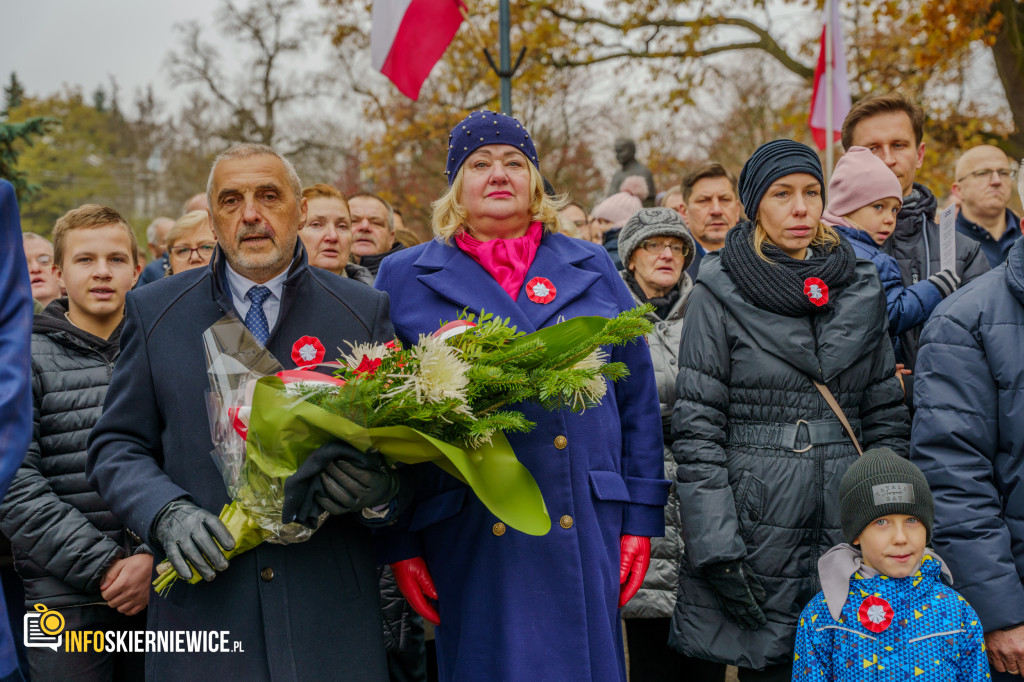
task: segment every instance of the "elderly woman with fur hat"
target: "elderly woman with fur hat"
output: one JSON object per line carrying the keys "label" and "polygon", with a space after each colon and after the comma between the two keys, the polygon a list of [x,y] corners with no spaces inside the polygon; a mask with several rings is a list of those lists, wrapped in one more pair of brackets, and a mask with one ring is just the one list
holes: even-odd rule
{"label": "elderly woman with fur hat", "polygon": [[739,680],[789,680],[799,610],[818,592],[816,560],[843,538],[836,500],[842,475],[857,458],[860,447],[889,447],[906,457],[909,422],[889,337],[884,293],[873,264],[857,259],[848,241],[823,223],[823,171],[815,151],[787,139],[762,144],[745,164],[739,180],[739,194],[750,220],[729,231],[723,250],[705,255],[699,280],[690,293],[681,338],[673,425],[676,482],[687,557],[680,567],[679,593],[669,643],[688,656],[739,666]]}
{"label": "elderly woman with fur hat", "polygon": [[[398,584],[415,609],[434,623],[440,680],[626,680],[619,608],[639,589],[649,561],[651,537],[664,534],[663,510],[669,486],[663,475],[661,431],[654,374],[647,345],[641,342],[611,349],[611,360],[626,363],[631,375],[611,388],[601,404],[582,413],[548,412],[530,403],[517,406],[537,425],[531,433],[507,435],[515,453],[536,479],[554,523],[547,535],[535,537],[505,526],[461,483],[435,466],[417,466],[418,488],[413,506],[378,537],[379,558],[392,565]],[[433,241],[399,252],[384,261],[374,286],[390,293],[392,322],[402,343],[410,343],[466,310],[508,318],[521,331],[530,332],[578,315],[612,316],[635,305],[629,291],[601,246],[557,234],[557,212],[563,202],[544,194],[537,153],[526,127],[510,116],[478,110],[451,129],[447,167],[449,190],[433,204]]]}

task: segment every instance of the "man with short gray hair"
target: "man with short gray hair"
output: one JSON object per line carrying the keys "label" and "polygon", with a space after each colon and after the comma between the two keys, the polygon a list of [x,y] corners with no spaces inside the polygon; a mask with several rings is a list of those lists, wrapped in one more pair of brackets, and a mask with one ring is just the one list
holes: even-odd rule
{"label": "man with short gray hair", "polygon": [[[151,597],[147,627],[152,631],[222,631],[240,647],[237,653],[147,653],[147,680],[230,679],[290,681],[338,678],[385,682],[387,675],[375,567],[368,524],[387,521],[394,513],[397,476],[373,450],[345,460],[333,454],[346,444],[329,442],[309,457],[328,466],[316,476],[323,482],[323,494],[314,495],[316,518],[327,512],[327,519],[309,541],[287,545],[263,544],[227,561],[222,551],[234,548],[234,539],[216,515],[229,500],[220,471],[210,454],[213,449],[204,396],[209,389],[203,332],[229,315],[243,320],[252,337],[288,369],[296,368],[299,347],[316,340],[325,347],[390,341],[394,338],[387,295],[322,269],[309,267],[297,233],[308,209],[292,164],[268,147],[238,144],[216,159],[208,183],[211,225],[219,243],[208,267],[186,271],[135,292],[127,300],[121,355],[113,373],[102,417],[92,431],[87,469],[90,483],[109,504],[114,513],[187,580],[196,570],[206,582],[176,584],[166,598]],[[330,449],[331,460],[323,461],[318,453]]]}
{"label": "man with short gray hair", "polygon": [[153,260],[144,268],[137,281],[136,288],[164,277],[165,273],[169,267],[169,260],[166,248],[167,236],[174,224],[174,219],[163,216],[154,219],[148,226],[146,231],[147,245]]}
{"label": "man with short gray hair", "polygon": [[404,247],[395,240],[394,213],[390,204],[380,196],[367,192],[357,192],[349,197],[348,201],[351,217],[351,228],[353,236],[352,255],[355,262],[367,268],[376,277],[381,261],[388,256]]}

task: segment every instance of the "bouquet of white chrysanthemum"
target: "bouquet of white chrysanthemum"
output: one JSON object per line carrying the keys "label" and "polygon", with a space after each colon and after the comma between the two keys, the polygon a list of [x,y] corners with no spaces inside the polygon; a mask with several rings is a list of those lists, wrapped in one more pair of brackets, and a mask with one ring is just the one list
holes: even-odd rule
{"label": "bouquet of white chrysanthemum", "polygon": [[[608,363],[600,347],[626,343],[650,332],[646,306],[622,313],[617,318],[580,317],[525,335],[503,319],[484,313],[450,322],[408,349],[396,342],[351,345],[335,364],[334,377],[310,371],[314,364],[286,372],[232,315],[213,326],[205,334],[212,389],[209,400],[215,457],[233,501],[219,515],[237,541],[235,549],[225,553],[228,559],[263,542],[289,543],[307,540],[314,529],[281,520],[285,481],[298,470],[311,452],[328,441],[342,439],[362,450],[375,447],[392,463],[433,462],[466,484],[499,519],[522,532],[541,536],[550,529],[550,519],[535,480],[516,458],[503,433],[530,431],[535,425],[511,405],[529,399],[550,410],[569,409],[577,412],[599,403],[607,391],[608,382],[629,374],[623,363]],[[179,578],[168,564],[153,583],[161,595]]]}

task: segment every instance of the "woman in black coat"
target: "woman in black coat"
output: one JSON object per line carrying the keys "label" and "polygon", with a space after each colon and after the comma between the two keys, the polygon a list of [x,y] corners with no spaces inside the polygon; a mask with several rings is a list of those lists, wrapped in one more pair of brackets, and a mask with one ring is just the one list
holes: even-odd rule
{"label": "woman in black coat", "polygon": [[739,179],[740,197],[751,220],[730,230],[723,250],[706,256],[687,306],[681,340],[673,425],[678,493],[687,556],[680,568],[680,596],[674,612],[670,643],[686,655],[740,666],[740,680],[789,680],[797,619],[802,608],[818,591],[816,560],[841,539],[837,494],[840,478],[859,453],[814,382],[824,384],[838,402],[863,448],[885,446],[906,454],[909,423],[888,334],[884,294],[875,269],[868,261],[857,261],[849,243],[819,220],[824,206],[821,162],[810,147],[784,139],[762,145],[746,163]]}

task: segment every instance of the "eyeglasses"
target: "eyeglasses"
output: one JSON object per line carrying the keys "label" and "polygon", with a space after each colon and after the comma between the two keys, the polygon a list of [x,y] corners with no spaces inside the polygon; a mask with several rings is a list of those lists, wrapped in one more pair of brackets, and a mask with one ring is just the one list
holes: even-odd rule
{"label": "eyeglasses", "polygon": [[645,240],[641,246],[648,252],[654,254],[659,254],[667,247],[670,249],[673,256],[682,256],[685,250],[683,244],[671,242],[664,242],[652,240]]}
{"label": "eyeglasses", "polygon": [[184,245],[172,247],[170,251],[173,257],[179,260],[187,260],[191,258],[192,252],[196,252],[203,260],[209,260],[216,248],[216,243],[204,243],[197,247],[193,248]]}
{"label": "eyeglasses", "polygon": [[41,254],[33,259],[29,259],[30,262],[33,261],[40,266],[44,266],[51,265],[53,261],[53,257],[49,255],[45,254]]}
{"label": "eyeglasses", "polygon": [[984,180],[989,178],[993,174],[997,174],[1001,180],[1006,181],[1016,178],[1017,174],[1017,170],[1005,169],[982,169],[967,174],[956,181],[960,182],[968,178],[973,178],[979,180]]}

